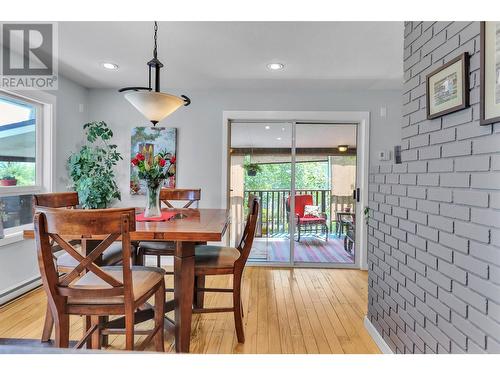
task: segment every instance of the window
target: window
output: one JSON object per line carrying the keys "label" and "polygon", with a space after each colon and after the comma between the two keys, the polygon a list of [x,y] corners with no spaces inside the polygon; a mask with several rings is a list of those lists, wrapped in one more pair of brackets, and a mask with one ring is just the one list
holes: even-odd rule
{"label": "window", "polygon": [[2,95],[0,98],[0,188],[19,186],[36,186],[36,145],[37,110],[39,112],[39,105],[25,101],[23,101]]}
{"label": "window", "polygon": [[2,226],[7,234],[11,232],[19,231],[19,227],[32,222],[32,211],[31,202],[33,193],[41,192],[50,190],[50,177],[51,161],[47,162],[50,157],[51,142],[49,137],[51,136],[51,124],[47,124],[51,117],[46,116],[48,112],[52,113],[52,105],[38,100],[48,94],[40,93],[30,94],[30,98],[0,91],[0,221],[0,238]]}

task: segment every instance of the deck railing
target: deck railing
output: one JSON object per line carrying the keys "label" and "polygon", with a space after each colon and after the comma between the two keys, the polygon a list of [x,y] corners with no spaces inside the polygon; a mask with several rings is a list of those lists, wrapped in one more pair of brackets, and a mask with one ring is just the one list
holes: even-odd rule
{"label": "deck railing", "polygon": [[[286,236],[289,232],[289,214],[286,207],[286,202],[291,193],[290,189],[256,190],[244,190],[244,202],[248,201],[249,193],[260,198],[261,210],[257,225],[256,237],[271,237]],[[335,212],[342,211],[348,206],[353,208],[353,200],[351,196],[335,196],[330,189],[296,189],[296,195],[303,195],[308,194],[313,196],[313,204],[320,206],[320,211],[326,213],[331,232],[335,223]]]}

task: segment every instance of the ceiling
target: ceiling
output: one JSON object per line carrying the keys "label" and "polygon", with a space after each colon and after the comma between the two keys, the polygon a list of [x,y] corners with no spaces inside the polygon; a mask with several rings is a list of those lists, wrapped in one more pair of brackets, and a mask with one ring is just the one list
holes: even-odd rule
{"label": "ceiling", "polygon": [[[286,123],[231,123],[231,148],[291,148],[292,138],[291,125]],[[356,148],[356,125],[352,124],[296,124],[296,148],[335,148],[339,145],[347,145],[351,148]]]}
{"label": "ceiling", "polygon": [[[248,88],[333,89],[398,89],[401,85],[403,74],[403,22],[160,22],[158,39],[159,45],[159,59],[167,66],[162,71],[162,86],[174,89]],[[89,88],[117,88],[134,85],[147,85],[147,70],[146,63],[152,56],[153,22],[59,22],[58,26],[59,70],[63,75]],[[270,71],[265,66],[271,62],[281,62],[286,65],[284,71]],[[119,71],[106,71],[101,65],[105,60],[119,64]]]}

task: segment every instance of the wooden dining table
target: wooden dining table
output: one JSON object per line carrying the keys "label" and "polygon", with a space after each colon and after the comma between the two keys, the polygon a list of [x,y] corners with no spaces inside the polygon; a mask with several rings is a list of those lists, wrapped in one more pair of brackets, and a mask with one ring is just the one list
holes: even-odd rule
{"label": "wooden dining table", "polygon": [[[184,353],[189,353],[190,342],[194,286],[195,246],[200,243],[211,241],[217,242],[221,241],[229,224],[229,209],[189,209],[166,208],[161,210],[175,214],[172,218],[166,221],[136,222],[136,230],[130,233],[131,241],[172,241],[176,242],[174,257],[174,297],[175,323],[175,347],[177,352]],[[23,236],[28,239],[34,238],[34,229],[26,229]],[[145,310],[140,312],[143,318],[149,316],[152,312]],[[84,239],[86,241],[101,239],[97,236]],[[137,323],[143,319],[136,319]],[[142,210],[137,208],[138,213]]]}

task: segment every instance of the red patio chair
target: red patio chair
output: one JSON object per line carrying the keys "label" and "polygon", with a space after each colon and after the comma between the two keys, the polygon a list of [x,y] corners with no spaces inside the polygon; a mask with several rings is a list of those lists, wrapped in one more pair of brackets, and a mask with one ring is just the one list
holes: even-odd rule
{"label": "red patio chair", "polygon": [[[304,216],[305,205],[313,205],[313,196],[308,194],[304,195],[295,195],[295,219],[298,236],[297,241],[300,243],[301,233],[307,231],[307,230],[311,231],[319,226],[325,230],[325,241],[329,241],[328,240],[329,231],[327,221],[327,217],[326,213],[321,213],[320,217],[312,216]],[[288,213],[290,210],[290,196],[288,196],[286,204]]]}

